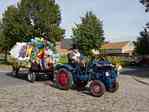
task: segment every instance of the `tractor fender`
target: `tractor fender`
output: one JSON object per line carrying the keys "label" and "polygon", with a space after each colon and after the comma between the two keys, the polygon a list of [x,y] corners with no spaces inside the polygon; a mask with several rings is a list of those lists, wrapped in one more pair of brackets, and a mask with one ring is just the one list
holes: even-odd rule
{"label": "tractor fender", "polygon": [[57,66],[56,64],[55,70],[57,70],[61,68],[64,68],[70,71],[72,71],[74,68],[69,64],[58,64]]}

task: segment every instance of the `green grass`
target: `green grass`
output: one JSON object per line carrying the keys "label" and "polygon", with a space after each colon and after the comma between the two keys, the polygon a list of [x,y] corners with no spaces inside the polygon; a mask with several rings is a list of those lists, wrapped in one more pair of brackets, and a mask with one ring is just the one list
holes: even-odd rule
{"label": "green grass", "polygon": [[110,62],[115,65],[120,65],[124,67],[128,66],[130,63],[122,58],[123,57],[115,56],[108,56],[104,58],[106,59]]}

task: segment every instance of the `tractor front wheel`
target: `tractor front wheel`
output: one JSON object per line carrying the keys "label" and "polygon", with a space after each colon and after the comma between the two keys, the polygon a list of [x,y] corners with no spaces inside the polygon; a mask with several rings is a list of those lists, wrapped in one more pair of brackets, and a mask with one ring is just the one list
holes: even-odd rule
{"label": "tractor front wheel", "polygon": [[58,87],[59,88],[64,90],[68,90],[68,89],[72,88],[73,82],[73,78],[71,72],[64,68],[60,68],[55,75],[55,80],[56,84]]}
{"label": "tractor front wheel", "polygon": [[111,88],[108,88],[107,90],[112,93],[117,91],[119,87],[119,83],[116,81],[114,81]]}
{"label": "tractor front wheel", "polygon": [[90,87],[90,91],[93,96],[98,97],[102,96],[104,93],[106,89],[105,90],[105,86],[101,81],[97,80],[95,80],[91,82]]}

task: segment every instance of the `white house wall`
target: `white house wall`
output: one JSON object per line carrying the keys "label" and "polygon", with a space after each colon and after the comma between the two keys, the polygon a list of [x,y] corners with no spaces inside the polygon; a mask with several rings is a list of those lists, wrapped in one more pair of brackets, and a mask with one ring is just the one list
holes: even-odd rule
{"label": "white house wall", "polygon": [[134,44],[131,42],[130,42],[125,46],[123,47],[122,52],[123,53],[129,53],[129,52],[134,50],[135,48]]}

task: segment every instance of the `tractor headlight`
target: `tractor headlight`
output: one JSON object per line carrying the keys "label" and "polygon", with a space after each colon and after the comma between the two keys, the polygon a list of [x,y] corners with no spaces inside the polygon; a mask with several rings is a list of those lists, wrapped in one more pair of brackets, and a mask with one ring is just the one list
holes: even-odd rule
{"label": "tractor headlight", "polygon": [[110,76],[110,73],[109,72],[105,72],[105,76],[108,76],[106,77]]}

